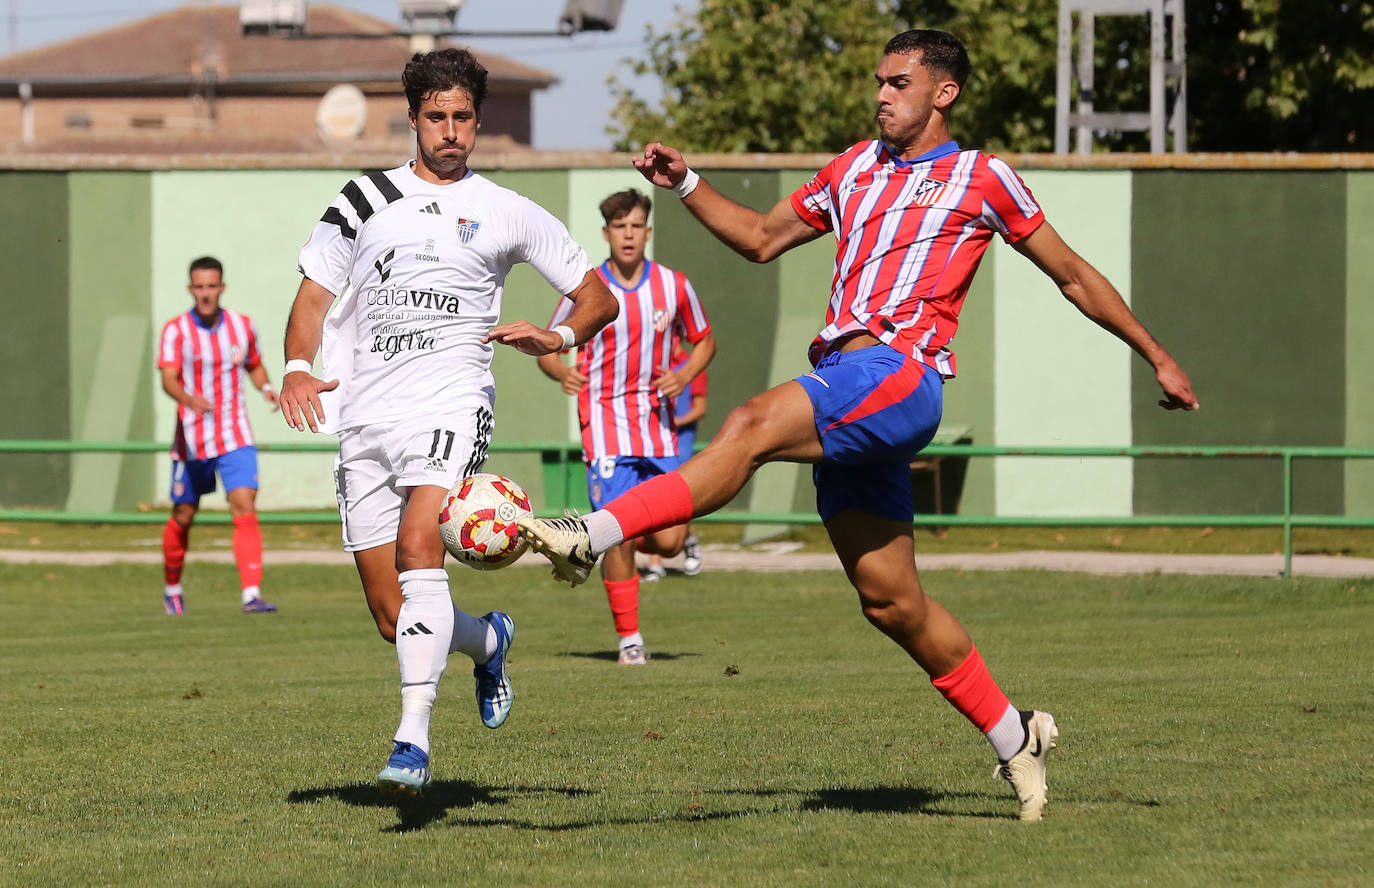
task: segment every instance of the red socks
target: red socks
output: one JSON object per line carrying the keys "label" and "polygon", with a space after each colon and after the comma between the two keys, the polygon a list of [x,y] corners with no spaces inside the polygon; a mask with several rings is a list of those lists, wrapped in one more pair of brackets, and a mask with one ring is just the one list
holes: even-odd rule
{"label": "red socks", "polygon": [[240,515],[233,518],[233,552],[243,588],[260,586],[262,577],[262,542],[260,528],[256,514]]}
{"label": "red socks", "polygon": [[189,536],[189,528],[184,528],[169,518],[163,530],[162,540],[164,560],[164,577],[166,585],[171,586],[179,584],[182,574]]}
{"label": "red socks", "polygon": [[606,505],[604,509],[616,519],[623,533],[623,539],[635,539],[647,533],[683,524],[694,517],[691,493],[687,483],[678,472],[674,471],[647,480]]}
{"label": "red socks", "polygon": [[975,645],[963,662],[952,673],[932,679],[932,683],[951,704],[985,734],[998,724],[1010,704],[1007,698],[992,678]]}
{"label": "red socks", "polygon": [[639,576],[627,580],[617,581],[603,580],[605,587],[617,634],[623,637],[638,632]]}

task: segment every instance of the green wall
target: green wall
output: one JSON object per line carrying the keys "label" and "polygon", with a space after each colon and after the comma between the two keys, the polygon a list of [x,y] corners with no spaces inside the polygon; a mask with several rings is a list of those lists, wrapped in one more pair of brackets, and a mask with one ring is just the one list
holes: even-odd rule
{"label": "green wall", "polygon": [[[1338,172],[1145,172],[1133,174],[1132,283],[1138,316],[1189,372],[1202,406],[1196,414],[1170,413],[1155,406],[1159,391],[1147,364],[1132,363],[1133,424],[1136,444],[1243,444],[1338,445],[1344,443],[1346,374],[1346,174]],[[1137,512],[1275,512],[1283,508],[1278,461],[1142,460],[1136,464],[1134,505]],[[1295,508],[1301,511],[1341,511],[1343,496],[1342,466],[1334,462],[1298,464]]]}
{"label": "green wall", "polygon": [[[0,263],[5,271],[0,297],[5,319],[0,357],[0,408],[5,438],[69,438],[72,433],[68,291],[69,213],[67,175],[59,173],[0,173]],[[0,455],[0,505],[63,507],[69,484],[67,455]]]}
{"label": "green wall", "polygon": [[[1293,444],[1374,446],[1374,358],[1364,346],[1374,332],[1374,172],[1031,170],[1024,177],[1065,239],[1112,279],[1138,315],[1191,373],[1204,407],[1196,415],[1162,411],[1149,365],[1079,315],[1029,262],[995,239],[969,293],[956,341],[960,375],[946,386],[946,426],[970,426],[976,444]],[[212,253],[226,262],[226,304],[255,318],[270,376],[279,381],[283,327],[299,280],[294,264],[300,243],[354,169],[286,171],[0,172],[0,259],[5,260],[6,347],[0,352],[4,438],[167,439],[175,414],[153,367],[161,323],[187,308],[186,265],[195,256]],[[734,405],[807,369],[805,347],[823,321],[833,260],[834,239],[826,236],[767,265],[751,265],[714,240],[671,195],[657,191],[651,256],[689,275],[706,305],[719,341],[703,438],[714,432]],[[1281,497],[1277,461],[983,460],[969,463],[959,506],[964,513],[1111,514],[1277,510]],[[165,505],[167,458],[157,455],[0,456],[0,507],[126,508]],[[576,439],[575,406],[526,356],[500,348],[495,363],[499,393],[497,442]],[[564,219],[594,262],[605,256],[596,204],[612,190],[646,186],[631,169],[550,169],[490,173]],[[1297,464],[1297,506],[1301,511],[1374,512],[1374,464],[1353,462]],[[333,502],[329,456],[263,455],[263,507],[329,507]],[[703,172],[723,193],[765,211],[813,173],[803,169],[707,170]],[[764,510],[810,510],[814,498],[806,467],[769,466],[731,507]],[[508,279],[504,317],[546,321],[558,298],[535,272],[520,266]],[[537,457],[494,455],[490,466],[520,479],[543,501],[545,475]],[[250,416],[261,441],[304,440],[251,395]]]}

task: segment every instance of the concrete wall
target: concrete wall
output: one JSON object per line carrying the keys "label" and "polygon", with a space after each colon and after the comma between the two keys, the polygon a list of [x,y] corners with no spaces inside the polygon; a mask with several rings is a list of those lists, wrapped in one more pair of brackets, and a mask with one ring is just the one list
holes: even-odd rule
{"label": "concrete wall", "polygon": [[[970,426],[975,443],[1012,445],[1287,444],[1374,446],[1374,360],[1363,346],[1374,330],[1374,171],[1079,170],[1033,169],[1024,174],[1057,230],[1116,284],[1138,315],[1191,372],[1205,409],[1194,415],[1162,412],[1150,367],[1075,311],[1029,262],[999,241],[990,248],[968,299],[956,341],[961,376],[946,386],[946,424]],[[8,270],[0,300],[7,318],[0,406],[5,438],[167,439],[175,416],[152,365],[156,338],[164,320],[187,308],[186,263],[207,252],[226,263],[226,304],[254,317],[271,377],[280,380],[282,330],[297,283],[295,252],[324,208],[355,169],[0,173],[0,256]],[[804,349],[823,321],[834,243],[825,237],[766,266],[750,265],[720,245],[670,196],[657,192],[650,256],[689,274],[711,316],[719,344],[703,438],[714,432],[730,408],[807,368]],[[1085,515],[1275,510],[1281,504],[1276,462],[1001,459],[973,460],[962,485],[961,510],[976,513]],[[0,507],[128,508],[166,503],[167,459],[162,456],[0,456]],[[595,261],[605,255],[596,205],[610,192],[644,183],[625,168],[495,170],[490,177],[529,196],[564,220]],[[496,360],[499,396],[495,441],[576,440],[575,407],[526,357],[501,349]],[[328,456],[263,455],[261,505],[268,509],[333,505]],[[1374,465],[1298,464],[1298,509],[1366,513],[1374,506]],[[705,169],[714,186],[745,204],[766,210],[807,179],[811,168]],[[808,469],[774,465],[761,473],[733,508],[805,511],[813,506]],[[508,279],[504,316],[546,322],[558,298],[529,268],[519,268]],[[543,502],[546,476],[537,456],[495,454],[489,466],[518,478]],[[250,416],[261,441],[301,440],[251,395]]]}

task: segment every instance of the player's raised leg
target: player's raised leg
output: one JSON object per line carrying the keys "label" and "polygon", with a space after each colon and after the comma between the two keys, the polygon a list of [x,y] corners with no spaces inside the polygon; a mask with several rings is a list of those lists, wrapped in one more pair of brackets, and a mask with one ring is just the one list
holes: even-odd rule
{"label": "player's raised leg", "polygon": [[794,380],[778,385],[733,410],[710,445],[677,470],[647,480],[586,518],[525,519],[520,522],[522,534],[553,563],[556,576],[575,585],[582,583],[601,554],[623,542],[709,514],[729,502],[762,464],[772,461],[816,462],[823,453],[810,400],[801,385]]}
{"label": "player's raised leg", "polygon": [[[1040,820],[1046,797],[1045,765],[1049,750],[1054,747],[1058,731],[1049,713],[1016,710],[995,682],[965,629],[941,604],[925,594],[916,571],[910,521],[890,519],[849,508],[828,517],[824,524],[848,576],[858,593],[865,618],[905,650],[930,677],[933,684],[950,703],[984,733],[999,758],[997,774],[1010,782],[1020,801],[1021,820]],[[865,487],[850,471],[826,465],[821,471],[831,477],[817,480],[823,498],[828,482],[861,492]]]}

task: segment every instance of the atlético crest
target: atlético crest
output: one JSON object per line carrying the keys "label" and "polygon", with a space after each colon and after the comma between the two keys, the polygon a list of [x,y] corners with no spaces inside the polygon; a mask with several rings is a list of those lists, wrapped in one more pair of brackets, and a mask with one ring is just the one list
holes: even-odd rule
{"label": "atl\u00e9tico crest", "polygon": [[231,363],[235,365],[242,363],[243,356],[243,352],[240,346],[236,345],[232,345],[230,352]]}
{"label": "atl\u00e9tico crest", "polygon": [[455,223],[456,227],[456,233],[460,241],[463,245],[467,245],[477,234],[481,223],[477,220],[462,218],[458,218]]}
{"label": "atl\u00e9tico crest", "polygon": [[666,330],[670,322],[667,311],[663,309],[655,309],[652,316],[652,323],[655,330],[660,333]]}
{"label": "atl\u00e9tico crest", "polygon": [[948,192],[949,183],[931,178],[925,178],[917,185],[912,205],[917,206],[931,206]]}

